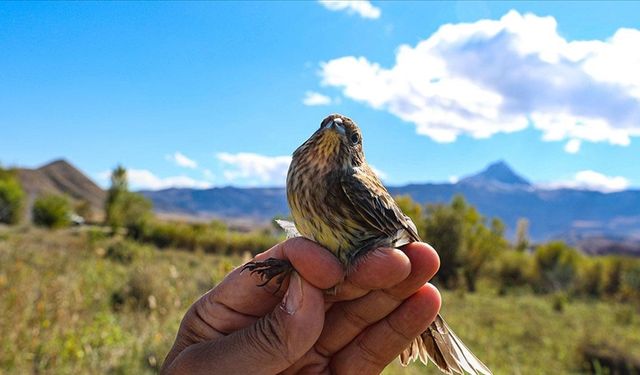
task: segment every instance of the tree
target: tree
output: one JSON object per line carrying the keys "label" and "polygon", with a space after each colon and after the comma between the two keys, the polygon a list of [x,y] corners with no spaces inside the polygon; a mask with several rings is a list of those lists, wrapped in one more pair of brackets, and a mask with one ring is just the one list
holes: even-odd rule
{"label": "tree", "polygon": [[519,218],[517,222],[516,237],[515,249],[519,251],[524,251],[528,249],[530,245],[530,242],[528,233],[529,225],[529,221],[525,218]]}
{"label": "tree", "polygon": [[23,211],[25,194],[20,184],[13,174],[7,171],[0,169],[0,223],[9,224],[17,224],[21,219]]}
{"label": "tree", "polygon": [[423,207],[418,203],[412,200],[412,198],[408,195],[395,196],[395,200],[402,212],[411,218],[418,230],[419,235],[422,237],[426,234],[423,233],[424,225],[423,221],[424,219]]}
{"label": "tree", "polygon": [[450,206],[440,204],[427,206],[427,214],[424,220],[424,225],[425,239],[437,250],[441,260],[441,266],[436,278],[442,282],[443,286],[447,288],[451,288],[457,285],[458,277],[458,269],[461,263],[460,254],[462,250],[463,242],[463,226],[462,217]]}
{"label": "tree", "polygon": [[128,235],[136,239],[142,238],[146,232],[147,227],[151,217],[152,207],[152,203],[146,198],[140,194],[129,192],[125,192],[116,202],[115,206],[122,214],[122,224],[127,230]]}
{"label": "tree", "polygon": [[60,228],[68,226],[71,224],[71,205],[67,197],[59,195],[46,195],[36,199],[32,209],[32,216],[34,224],[51,228]]}
{"label": "tree", "polygon": [[143,236],[151,216],[152,208],[151,202],[142,195],[128,191],[128,186],[126,169],[119,165],[112,173],[111,180],[111,186],[108,192],[106,203],[105,211],[106,222],[114,231],[122,227],[126,228],[129,235],[135,238],[139,238]]}
{"label": "tree", "polygon": [[468,291],[475,291],[478,277],[489,260],[498,252],[508,246],[504,236],[504,225],[499,219],[493,219],[489,227],[486,223],[486,219],[472,206],[468,204],[461,195],[456,195],[449,205],[438,204],[428,206],[426,214],[418,226],[423,228],[425,234],[424,238],[435,247],[441,257],[441,267],[436,277],[448,288],[456,287],[462,277]]}
{"label": "tree", "polygon": [[113,171],[111,175],[111,186],[108,191],[105,206],[105,222],[114,229],[122,226],[123,220],[122,216],[123,212],[118,209],[117,203],[122,196],[128,192],[128,186],[126,169],[119,164]]}

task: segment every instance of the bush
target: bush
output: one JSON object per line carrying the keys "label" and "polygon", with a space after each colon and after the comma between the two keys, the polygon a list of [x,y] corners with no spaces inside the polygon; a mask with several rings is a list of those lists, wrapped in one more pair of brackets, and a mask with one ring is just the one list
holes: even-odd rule
{"label": "bush", "polygon": [[560,292],[556,292],[558,293],[553,294],[551,301],[553,310],[559,313],[563,312],[565,308],[565,307],[569,302],[568,296],[564,293]]}
{"label": "bush", "polygon": [[566,290],[570,287],[574,280],[577,266],[580,256],[578,252],[574,249],[561,242],[552,242],[537,247],[534,254],[535,274],[536,281],[534,286],[537,292],[546,292]]}
{"label": "bush", "polygon": [[605,295],[612,296],[616,295],[620,291],[622,283],[622,277],[624,261],[622,257],[610,257],[605,261],[603,274],[602,277],[602,290]]}
{"label": "bush", "polygon": [[509,288],[524,286],[530,283],[531,257],[526,253],[518,251],[503,251],[498,259],[497,270],[497,277],[501,292],[505,292]]}
{"label": "bush", "polygon": [[214,221],[209,224],[195,224],[180,222],[172,222],[155,221],[149,222],[147,230],[142,240],[149,242],[160,248],[173,247],[181,248],[192,251],[201,250],[208,253],[225,254],[241,254],[248,252],[255,254],[263,251],[275,245],[279,239],[271,234],[268,230],[263,231],[239,232],[229,230],[218,221]]}
{"label": "bush", "polygon": [[588,339],[584,339],[577,347],[578,359],[583,370],[593,374],[618,374],[623,375],[640,374],[640,359],[635,357],[616,344],[609,342],[598,342]]}
{"label": "bush", "polygon": [[579,263],[575,287],[575,292],[578,294],[594,297],[598,297],[602,291],[603,265],[601,259],[585,258]]}
{"label": "bush", "polygon": [[0,223],[9,224],[17,224],[20,220],[22,216],[25,195],[17,179],[8,175],[3,178],[0,178]]}
{"label": "bush", "polygon": [[34,224],[50,228],[60,228],[69,226],[71,223],[71,206],[69,201],[65,196],[55,195],[45,195],[35,200],[32,210],[32,215]]}
{"label": "bush", "polygon": [[166,307],[170,299],[170,293],[167,286],[164,282],[165,278],[154,273],[152,269],[148,268],[135,268],[131,272],[127,281],[121,288],[112,294],[111,299],[112,310],[119,312],[129,310],[146,312],[150,312],[156,310],[161,313],[166,312]]}
{"label": "bush", "polygon": [[127,241],[116,241],[109,245],[106,251],[105,257],[115,262],[125,264],[129,264],[138,259],[141,259],[149,255],[153,251],[142,245]]}
{"label": "bush", "polygon": [[627,266],[624,270],[622,277],[622,285],[620,293],[623,300],[628,301],[640,301],[640,262],[634,259],[628,261]]}

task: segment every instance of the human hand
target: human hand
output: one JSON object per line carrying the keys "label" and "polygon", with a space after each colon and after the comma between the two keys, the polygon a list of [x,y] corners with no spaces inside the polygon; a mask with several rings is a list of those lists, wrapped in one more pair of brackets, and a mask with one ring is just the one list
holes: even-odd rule
{"label": "human hand", "polygon": [[[265,374],[307,372],[317,373],[342,372],[378,373],[400,353],[418,335],[427,328],[439,310],[440,298],[437,290],[426,282],[436,273],[439,263],[437,255],[427,244],[415,243],[405,246],[402,251],[395,249],[378,249],[371,252],[356,264],[345,278],[342,266],[332,254],[313,242],[294,237],[257,256],[256,260],[275,258],[289,260],[296,270],[283,286],[281,292],[274,294],[275,286],[258,287],[258,276],[235,269],[218,285],[193,304],[184,317],[174,344],[165,361],[162,370],[164,374],[231,373]],[[343,280],[334,296],[322,292]]]}

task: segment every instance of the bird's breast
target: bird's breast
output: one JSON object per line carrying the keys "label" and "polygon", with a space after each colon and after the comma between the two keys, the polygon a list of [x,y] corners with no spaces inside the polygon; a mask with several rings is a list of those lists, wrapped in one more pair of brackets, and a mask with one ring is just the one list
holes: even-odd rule
{"label": "bird's breast", "polygon": [[353,257],[354,252],[360,249],[362,241],[366,239],[366,229],[362,225],[342,189],[338,175],[330,170],[311,163],[297,166],[295,158],[291,166],[287,180],[287,197],[293,219],[297,229],[305,237],[313,240],[329,250],[341,260],[344,264],[348,264]]}

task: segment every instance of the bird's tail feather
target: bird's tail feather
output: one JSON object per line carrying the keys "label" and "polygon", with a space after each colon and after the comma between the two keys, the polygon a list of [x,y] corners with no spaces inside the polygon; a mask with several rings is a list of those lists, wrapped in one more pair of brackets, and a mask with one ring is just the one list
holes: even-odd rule
{"label": "bird's tail feather", "polygon": [[442,317],[438,314],[434,322],[403,351],[400,356],[401,363],[406,366],[409,363],[419,358],[426,365],[430,360],[443,372],[447,374],[451,374],[492,375],[491,371],[474,355],[454,333],[448,326]]}

